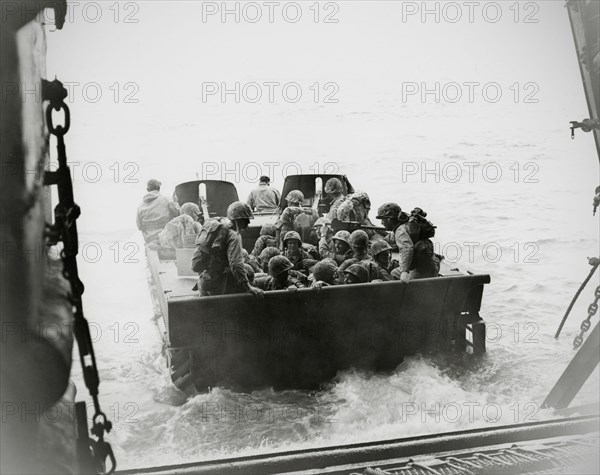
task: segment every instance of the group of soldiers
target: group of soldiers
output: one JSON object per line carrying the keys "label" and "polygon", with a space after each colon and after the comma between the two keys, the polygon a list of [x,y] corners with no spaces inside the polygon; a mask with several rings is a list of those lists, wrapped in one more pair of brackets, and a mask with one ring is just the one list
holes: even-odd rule
{"label": "group of soldiers", "polygon": [[[199,274],[199,291],[202,296],[218,295],[247,292],[261,298],[265,291],[280,290],[294,291],[298,289],[397,280],[407,283],[412,279],[438,276],[441,256],[435,254],[431,240],[434,230],[424,211],[416,207],[410,214],[403,212],[397,203],[387,203],[378,208],[377,218],[384,227],[374,227],[368,216],[371,206],[368,194],[360,192],[344,196],[342,182],[336,178],[330,178],[323,189],[328,198],[329,210],[322,216],[312,207],[304,206],[304,194],[299,190],[293,190],[286,196],[287,206],[281,213],[276,223],[264,225],[251,253],[243,249],[240,233],[248,227],[253,214],[250,204],[238,201],[231,204],[227,211],[227,218],[211,218],[201,226],[197,221],[200,214],[198,206],[189,202],[182,206],[179,216],[170,217],[160,230],[154,230],[149,246],[185,247],[193,238],[196,248],[192,262],[192,269]],[[271,190],[261,183],[259,206],[251,206],[258,210],[264,206],[264,196]],[[161,199],[149,189],[151,202]],[[398,259],[392,259],[392,251],[398,249]],[[351,223],[353,229],[336,229],[345,228]],[[164,209],[170,210],[166,201]]]}

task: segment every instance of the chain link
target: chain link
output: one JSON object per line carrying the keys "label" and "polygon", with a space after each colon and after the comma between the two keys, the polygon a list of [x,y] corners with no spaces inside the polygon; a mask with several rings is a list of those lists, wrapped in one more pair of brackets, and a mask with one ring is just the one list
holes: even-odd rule
{"label": "chain link", "polygon": [[588,310],[588,317],[582,321],[580,328],[580,334],[575,337],[573,344],[574,349],[578,349],[582,345],[583,341],[583,337],[586,332],[590,329],[591,325],[591,318],[597,313],[598,309],[598,303],[600,300],[600,286],[598,286],[595,291],[595,300],[589,305]]}
{"label": "chain link", "polygon": [[[101,410],[98,395],[99,377],[88,322],[84,316],[82,301],[84,286],[79,277],[77,262],[78,244],[77,220],[80,215],[80,208],[74,201],[71,174],[68,166],[64,138],[70,127],[70,111],[64,100],[68,94],[61,81],[55,80],[51,82],[44,81],[42,88],[43,99],[49,101],[46,111],[46,117],[49,133],[57,138],[57,154],[58,168],[55,172],[46,171],[44,183],[48,185],[57,185],[59,200],[54,211],[55,223],[46,227],[49,244],[63,243],[61,258],[63,262],[63,275],[70,283],[71,288],[69,299],[73,306],[75,339],[78,345],[84,380],[93,400],[95,411],[92,432],[98,438],[97,442],[90,439],[90,447],[93,454],[96,473],[106,473],[104,459],[110,458],[112,466],[107,473],[112,474],[116,468],[116,462],[110,445],[103,440],[104,434],[110,432],[112,424]],[[55,125],[52,118],[52,110],[59,112],[63,111],[64,123],[60,125]]]}

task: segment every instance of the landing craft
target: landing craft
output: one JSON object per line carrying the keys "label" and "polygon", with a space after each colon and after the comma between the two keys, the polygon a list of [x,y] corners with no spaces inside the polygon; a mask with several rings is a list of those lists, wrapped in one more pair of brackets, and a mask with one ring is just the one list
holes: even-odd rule
{"label": "landing craft", "polygon": [[[81,306],[82,287],[76,272],[77,236],[73,225],[79,213],[68,185],[70,176],[63,151],[57,176],[44,171],[48,140],[44,112],[39,101],[25,100],[8,92],[3,99],[0,151],[2,170],[11,170],[11,179],[4,182],[0,188],[2,198],[1,231],[3,249],[16,249],[24,252],[3,254],[1,287],[2,355],[2,456],[0,461],[3,473],[104,473],[110,427],[100,404],[96,366],[88,332],[81,331],[86,325]],[[581,368],[592,371],[598,364],[598,323],[587,337],[600,295],[597,290],[595,306],[590,305],[588,316],[577,339],[581,347],[545,402],[558,410],[562,419],[366,443],[173,466],[157,467],[120,473],[275,473],[304,471],[336,473],[562,473],[598,473],[598,416],[570,417],[587,411],[582,407],[567,408],[582,383]],[[1,77],[3,85],[26,84],[29,91],[43,80],[45,40],[42,27],[35,17],[44,4],[55,8],[56,28],[63,27],[66,1],[51,1],[37,4],[3,3]],[[600,153],[599,102],[599,2],[586,0],[569,0],[567,5],[589,109],[589,118],[572,122],[572,130],[592,131]],[[60,407],[75,398],[74,388],[68,385],[73,342],[69,332],[52,333],[52,337],[36,332],[36,328],[71,328],[74,309],[78,343],[88,385],[92,392],[96,425],[92,434],[87,430],[85,414],[78,410],[77,433],[74,427],[36,421],[36,407]],[[64,264],[46,260],[26,250],[45,248],[48,241],[63,241],[66,251]],[[46,221],[52,222],[46,185],[58,184],[61,192],[57,218],[63,225],[46,228]],[[227,339],[227,328],[204,325],[199,333]],[[56,90],[43,90],[43,98],[59,109],[65,109]],[[65,135],[68,126],[52,127],[55,136]],[[11,412],[25,406],[30,416]],[[587,459],[595,463],[595,469],[583,464]],[[253,333],[240,332],[250,342]],[[5,328],[18,328],[18,333],[6,332]],[[311,332],[297,334],[301,340]],[[586,410],[597,414],[597,406]],[[434,279],[461,279],[457,276]],[[81,387],[78,398],[85,392]]]}
{"label": "landing craft", "polygon": [[[405,356],[436,348],[454,352],[478,356],[485,352],[485,324],[479,314],[484,286],[491,281],[488,275],[476,275],[450,266],[443,261],[439,277],[412,281],[408,286],[397,281],[301,290],[293,294],[285,291],[268,292],[261,302],[246,294],[200,297],[195,289],[197,277],[190,269],[194,248],[177,250],[176,259],[165,259],[156,251],[146,250],[151,279],[150,286],[158,315],[173,383],[186,393],[205,392],[214,386],[243,391],[269,387],[277,389],[315,389],[334,378],[338,371],[351,368],[363,370],[393,371]],[[205,203],[210,217],[225,216],[228,205],[239,198],[233,183],[221,181],[192,181],[177,185],[175,192],[180,202]],[[282,197],[294,189],[302,191],[305,198],[303,206],[314,207],[322,216],[328,209],[318,186],[333,177],[341,179],[346,194],[354,190],[347,177],[340,175],[311,175],[289,175],[284,182]],[[250,252],[263,224],[274,223],[288,204],[283,198],[278,212],[259,213],[250,227],[242,233],[244,248]],[[201,197],[201,189],[206,190],[206,197]]]}

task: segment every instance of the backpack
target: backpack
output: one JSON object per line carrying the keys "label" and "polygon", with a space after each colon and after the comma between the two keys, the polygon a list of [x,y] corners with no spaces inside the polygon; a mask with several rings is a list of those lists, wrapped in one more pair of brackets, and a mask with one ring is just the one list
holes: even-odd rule
{"label": "backpack", "polygon": [[419,236],[419,240],[429,239],[435,236],[435,232],[436,228],[431,222],[421,215],[417,214],[413,214],[410,219],[410,221],[414,222],[418,225],[420,229]]}
{"label": "backpack", "polygon": [[212,258],[221,254],[225,245],[225,241],[229,228],[228,224],[223,218],[214,218],[205,222],[200,233],[196,239],[197,252],[193,270],[199,273],[209,270],[211,264]]}
{"label": "backpack", "polygon": [[301,237],[303,242],[310,241],[314,223],[316,220],[313,214],[312,208],[304,207],[299,208],[289,208],[292,215],[291,217],[293,228]]}

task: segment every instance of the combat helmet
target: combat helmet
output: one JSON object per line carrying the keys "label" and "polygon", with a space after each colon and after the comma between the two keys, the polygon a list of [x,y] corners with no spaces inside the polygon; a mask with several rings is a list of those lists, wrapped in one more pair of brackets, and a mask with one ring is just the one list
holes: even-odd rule
{"label": "combat helmet", "polygon": [[290,231],[285,234],[283,241],[284,245],[286,245],[287,241],[292,240],[296,240],[298,241],[300,246],[302,245],[302,240],[300,234],[294,231]]}
{"label": "combat helmet", "polygon": [[293,190],[288,193],[286,199],[288,203],[298,203],[302,204],[304,201],[304,197],[303,193],[299,190]]}
{"label": "combat helmet", "polygon": [[337,274],[338,268],[334,260],[328,258],[321,261],[317,262],[314,266],[312,271],[315,281],[322,281],[330,284],[333,283]]}
{"label": "combat helmet", "polygon": [[346,274],[351,274],[358,278],[361,283],[367,283],[369,280],[369,273],[365,267],[360,264],[353,264],[343,271]]}
{"label": "combat helmet", "polygon": [[244,219],[253,219],[253,215],[251,209],[247,204],[240,201],[236,201],[229,205],[227,212],[227,217],[229,220]]}
{"label": "combat helmet", "polygon": [[275,247],[269,246],[262,250],[258,258],[261,264],[264,265],[264,264],[268,264],[270,260],[272,257],[280,255],[281,253],[279,249]]}
{"label": "combat helmet", "polygon": [[400,206],[395,203],[386,203],[378,208],[376,219],[391,218],[399,218],[400,214],[402,211]]}
{"label": "combat helmet", "polygon": [[364,231],[360,229],[353,231],[349,238],[349,243],[352,248],[361,249],[365,249],[368,247],[369,239],[368,234]]}
{"label": "combat helmet", "polygon": [[325,193],[343,193],[343,189],[342,182],[337,178],[330,178],[326,183],[324,189]]}
{"label": "combat helmet", "polygon": [[271,258],[268,265],[269,274],[275,277],[286,271],[292,270],[293,266],[287,257],[279,255]]}
{"label": "combat helmet", "polygon": [[276,235],[277,229],[275,225],[271,224],[266,224],[261,227],[260,234],[262,236],[268,236],[275,237]]}
{"label": "combat helmet", "polygon": [[391,250],[391,246],[384,240],[382,239],[378,239],[372,243],[370,250],[371,255],[374,257],[383,252]]}
{"label": "combat helmet", "polygon": [[340,230],[333,236],[333,240],[338,240],[344,242],[350,246],[349,237],[350,239],[350,234],[349,232],[344,230]]}
{"label": "combat helmet", "polygon": [[313,227],[317,228],[322,226],[324,225],[329,225],[327,226],[331,227],[332,222],[329,218],[324,216],[317,219],[314,224]]}

